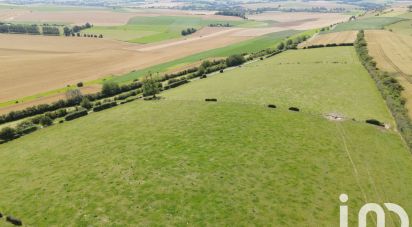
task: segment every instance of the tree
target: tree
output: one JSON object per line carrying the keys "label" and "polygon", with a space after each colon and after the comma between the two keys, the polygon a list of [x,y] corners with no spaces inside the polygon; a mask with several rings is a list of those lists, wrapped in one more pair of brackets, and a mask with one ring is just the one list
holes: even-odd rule
{"label": "tree", "polygon": [[111,82],[106,82],[105,84],[104,82],[102,89],[102,93],[106,96],[111,96],[119,93],[120,89],[119,85],[117,83]]}
{"label": "tree", "polygon": [[89,110],[90,109],[93,107],[89,99],[84,97],[81,102],[80,105],[82,107]]}
{"label": "tree", "polygon": [[226,60],[226,64],[228,67],[237,66],[242,64],[246,61],[244,57],[241,55],[231,55],[233,56],[229,56]]}
{"label": "tree", "polygon": [[156,98],[156,94],[159,94],[160,92],[160,83],[155,79],[153,77],[151,73],[149,73],[149,75],[144,78],[142,88],[144,97],[149,96],[153,96],[153,98]]}
{"label": "tree", "polygon": [[285,45],[282,41],[277,47],[278,50],[283,50],[285,47]]}
{"label": "tree", "polygon": [[5,141],[13,140],[17,135],[16,130],[12,128],[8,127],[3,128],[0,132],[0,139],[1,139]]}
{"label": "tree", "polygon": [[70,36],[72,31],[71,30],[69,27],[65,26],[63,30],[65,36]]}

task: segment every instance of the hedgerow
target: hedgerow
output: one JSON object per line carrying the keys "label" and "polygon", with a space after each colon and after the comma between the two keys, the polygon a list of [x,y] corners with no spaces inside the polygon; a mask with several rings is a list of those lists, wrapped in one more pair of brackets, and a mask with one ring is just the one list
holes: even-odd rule
{"label": "hedgerow", "polygon": [[358,33],[357,39],[354,45],[360,60],[371,76],[374,80],[382,96],[386,101],[386,103],[396,121],[396,125],[399,131],[410,149],[412,148],[412,123],[408,115],[408,111],[405,105],[405,100],[402,96],[403,87],[399,83],[397,80],[392,77],[386,72],[381,71],[376,67],[376,63],[373,59],[369,54],[365,37],[363,30]]}

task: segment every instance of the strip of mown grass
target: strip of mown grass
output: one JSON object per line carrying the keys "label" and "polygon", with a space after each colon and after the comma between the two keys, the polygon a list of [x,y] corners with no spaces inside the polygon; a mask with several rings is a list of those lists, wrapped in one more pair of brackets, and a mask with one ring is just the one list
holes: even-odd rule
{"label": "strip of mown grass", "polygon": [[[355,225],[359,208],[366,202],[395,202],[412,213],[412,204],[409,197],[412,192],[412,162],[397,133],[350,121],[339,123],[301,113],[294,113],[283,110],[271,110],[261,106],[232,103],[209,103],[193,101],[169,101],[147,102],[139,101],[85,117],[75,121],[53,126],[15,141],[0,146],[0,212],[18,217],[28,226],[145,225],[207,225],[216,226],[235,225],[310,226],[337,226],[339,222],[339,195],[346,192],[349,196],[350,225]],[[355,166],[348,160],[349,153]]]}
{"label": "strip of mown grass", "polygon": [[138,70],[112,79],[110,80],[119,83],[123,83],[132,81],[142,76],[146,75],[150,72],[165,72],[170,69],[174,67],[192,63],[204,60],[208,58],[217,57],[227,57],[234,54],[249,53],[255,52],[269,48],[273,48],[277,46],[283,40],[288,37],[294,38],[300,35],[313,35],[316,31],[308,31],[302,32],[291,30],[286,31],[278,32],[253,39],[234,44],[221,48],[211,50],[200,53],[169,62],[161,64],[141,70]]}

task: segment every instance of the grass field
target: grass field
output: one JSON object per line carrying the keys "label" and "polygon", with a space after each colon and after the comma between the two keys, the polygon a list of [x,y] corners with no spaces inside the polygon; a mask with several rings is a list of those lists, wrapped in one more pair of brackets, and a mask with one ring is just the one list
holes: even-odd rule
{"label": "grass field", "polygon": [[336,32],[354,30],[365,30],[382,29],[386,26],[400,21],[404,19],[401,18],[391,17],[367,17],[369,18],[360,19],[353,21],[348,22],[339,24],[332,30],[329,32]]}
{"label": "grass field", "polygon": [[[307,50],[289,51],[280,55],[202,80],[196,81],[162,94],[164,100],[151,102],[137,101],[66,123],[56,125],[0,146],[0,212],[21,218],[26,226],[123,226],[127,225],[150,226],[207,226],[249,225],[266,226],[339,226],[339,194],[349,194],[349,225],[354,226],[357,221],[357,212],[367,202],[392,202],[401,205],[408,213],[412,212],[412,203],[409,197],[412,192],[412,161],[409,152],[396,132],[353,121],[330,121],[317,114],[334,111],[359,119],[372,117],[389,122],[393,121],[372,80],[361,66],[352,47],[339,47]],[[388,226],[399,224],[395,216],[388,214]],[[287,108],[292,105],[303,108],[301,113],[288,112]],[[202,99],[215,96],[219,103],[206,103]],[[268,109],[262,104],[278,103],[279,109]]]}
{"label": "grass field", "polygon": [[[338,220],[339,193],[350,194],[350,221],[354,223],[357,211],[365,201],[382,203],[388,201],[400,204],[408,211],[412,211],[412,203],[407,199],[411,192],[412,170],[410,156],[396,133],[380,131],[374,127],[352,122],[336,123],[317,117],[278,110],[272,111],[261,106],[225,103],[219,104],[209,104],[193,101],[162,101],[151,103],[137,102],[65,124],[54,126],[13,142],[0,146],[0,187],[1,211],[21,218],[28,226],[61,225],[69,226],[100,225],[211,225],[218,226],[234,224],[251,225],[337,226]],[[348,159],[349,153],[354,163],[353,167]],[[355,176],[354,167],[359,171]]]}
{"label": "grass field", "polygon": [[299,34],[300,35],[306,34],[309,35],[313,35],[315,31],[300,32],[298,31],[289,30],[285,31],[273,33],[235,44],[229,45],[225,47],[211,50],[207,51],[169,62],[133,72],[117,77],[110,79],[115,82],[122,83],[129,82],[142,76],[147,75],[148,72],[166,72],[180,66],[203,60],[204,59],[215,57],[226,57],[235,54],[247,53],[256,52],[263,49],[276,47],[282,40],[288,37],[293,37]]}
{"label": "grass field", "polygon": [[96,26],[90,29],[84,30],[83,33],[102,34],[106,37],[109,38],[136,43],[152,43],[181,37],[181,30],[189,28],[194,28],[199,29],[210,24],[220,23],[224,24],[228,23],[234,26],[238,26],[244,23],[247,27],[260,26],[265,26],[260,23],[255,23],[243,21],[223,20],[207,20],[200,17],[174,16],[167,16],[145,17],[138,16],[131,19],[127,25],[119,26]]}
{"label": "grass field", "polygon": [[401,21],[387,26],[387,29],[389,29],[396,33],[405,35],[412,36],[412,20],[404,20],[406,21]]}
{"label": "grass field", "polygon": [[392,119],[374,83],[358,60],[353,47],[335,47],[293,51],[289,51],[271,59],[247,65],[241,68],[220,74],[204,80],[193,82],[192,84],[174,89],[164,94],[168,99],[179,100],[203,100],[207,98],[216,98],[221,101],[259,104],[262,105],[270,103],[286,108],[293,106],[300,107],[304,111],[316,114],[338,113],[350,118],[361,120],[375,118],[385,122],[392,123]]}

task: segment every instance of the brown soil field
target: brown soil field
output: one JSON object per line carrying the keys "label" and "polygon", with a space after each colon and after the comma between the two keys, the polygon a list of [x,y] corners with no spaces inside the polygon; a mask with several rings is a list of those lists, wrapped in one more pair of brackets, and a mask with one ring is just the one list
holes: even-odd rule
{"label": "brown soil field", "polygon": [[371,55],[377,63],[377,67],[383,70],[397,75],[397,79],[405,89],[403,95],[406,99],[406,105],[408,109],[410,118],[412,118],[412,37],[398,34],[383,30],[377,30],[375,31],[365,31],[366,39],[368,43],[368,48]]}
{"label": "brown soil field", "polygon": [[64,87],[69,84],[75,84],[81,81],[85,82],[111,75],[117,75],[159,64],[211,49],[221,47],[248,39],[244,37],[234,35],[239,29],[228,29],[207,35],[189,37],[184,40],[177,40],[148,45],[138,45],[102,39],[87,39],[72,37],[54,37],[19,35],[0,35],[0,83],[3,87],[0,91],[0,102],[6,101]]}
{"label": "brown soil field", "polygon": [[241,18],[216,15],[210,12],[196,11],[188,11],[164,9],[130,9],[125,12],[115,12],[102,9],[103,10],[59,11],[54,12],[46,11],[38,11],[22,10],[0,10],[0,20],[10,22],[30,22],[53,23],[83,24],[87,22],[91,23],[95,25],[106,26],[124,25],[132,18],[138,16],[143,16],[147,17],[154,16],[195,16],[206,19],[242,20]]}
{"label": "brown soil field", "polygon": [[313,37],[305,42],[304,42],[299,45],[299,48],[301,48],[313,45],[321,45],[334,44],[353,43],[355,42],[357,35],[357,31],[344,31],[342,32],[331,33],[325,34],[317,35]]}

